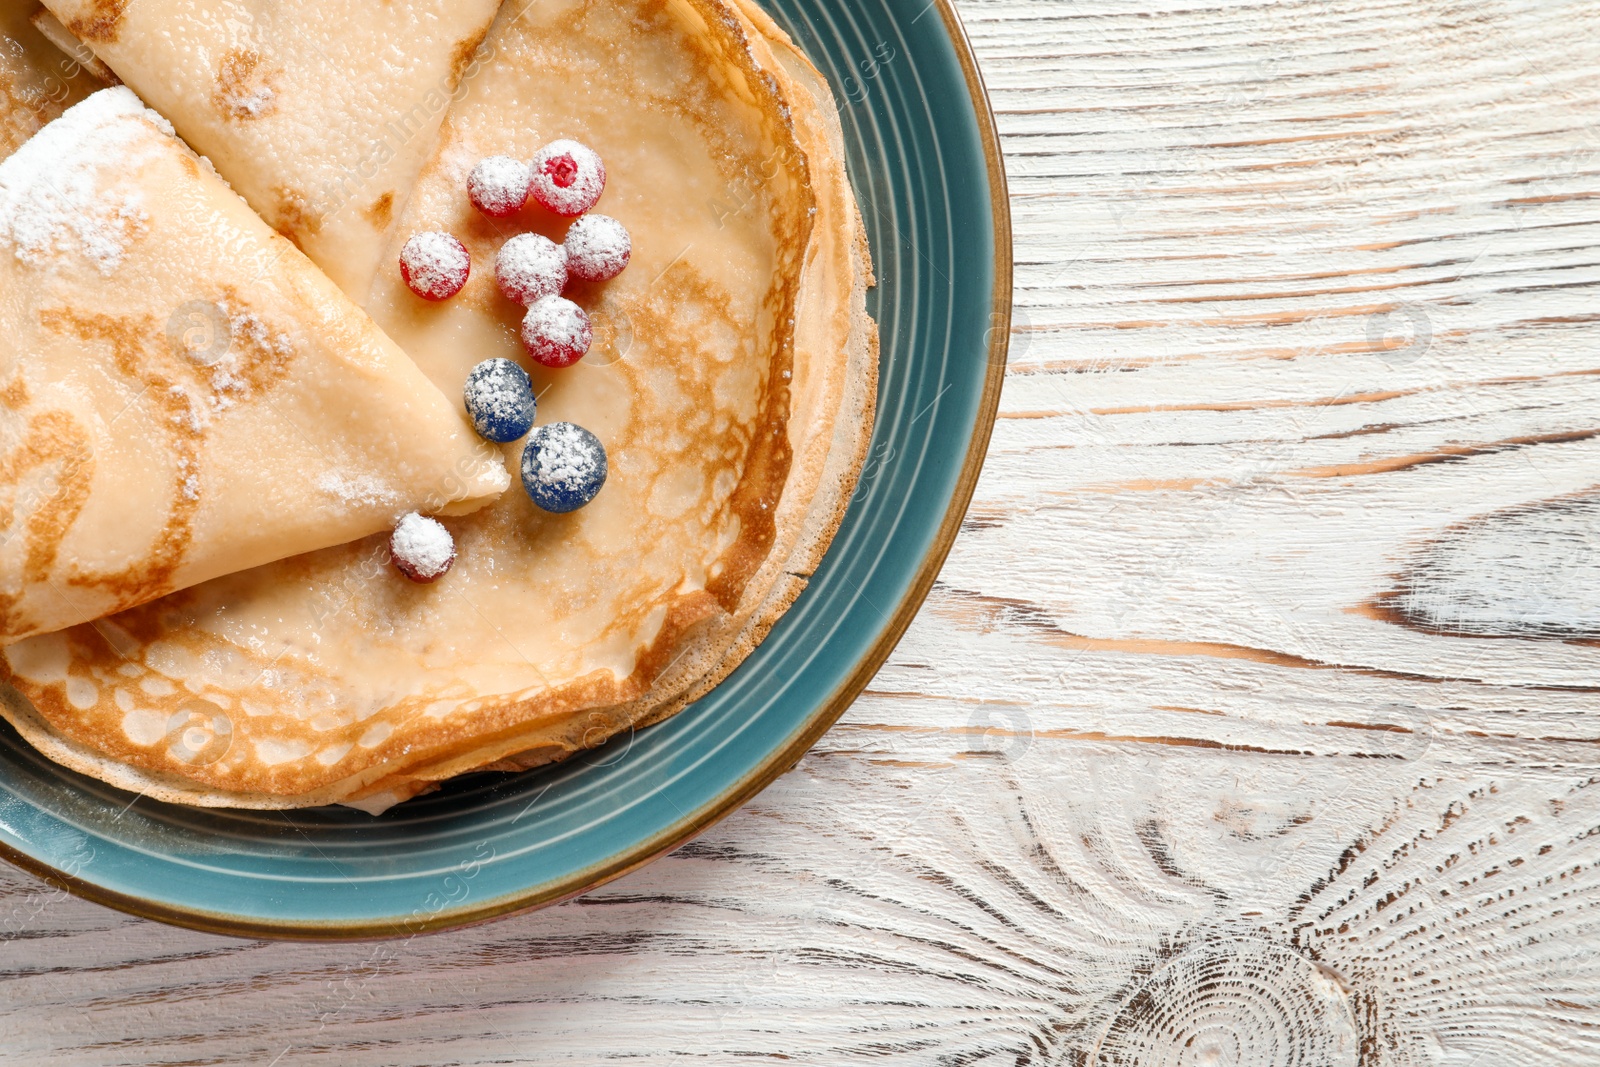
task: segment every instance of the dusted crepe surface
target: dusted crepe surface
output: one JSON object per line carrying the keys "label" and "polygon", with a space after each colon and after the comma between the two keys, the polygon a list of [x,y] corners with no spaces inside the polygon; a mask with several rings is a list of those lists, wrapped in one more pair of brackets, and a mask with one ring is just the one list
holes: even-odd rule
{"label": "dusted crepe surface", "polygon": [[405,510],[474,506],[506,486],[505,469],[399,349],[284,239],[275,235],[126,88],[96,93],[51,124],[0,166],[0,574],[0,641],[60,629],[213,577],[382,530]]}
{"label": "dusted crepe surface", "polygon": [[171,120],[181,137],[207,157],[271,226],[290,238],[352,297],[364,293],[416,174],[433,147],[438,125],[498,5],[498,0],[343,0],[337,3],[282,3],[272,0],[51,0],[45,5],[150,105]]}

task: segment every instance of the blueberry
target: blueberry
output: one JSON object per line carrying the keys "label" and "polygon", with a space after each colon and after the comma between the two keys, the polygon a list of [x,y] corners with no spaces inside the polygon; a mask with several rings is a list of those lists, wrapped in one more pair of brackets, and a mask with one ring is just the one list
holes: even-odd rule
{"label": "blueberry", "polygon": [[521,472],[524,488],[536,506],[548,512],[565,513],[581,508],[596,496],[607,478],[608,464],[605,449],[597,437],[588,430],[568,422],[558,422],[537,428],[530,434],[521,458]]}
{"label": "blueberry", "polygon": [[493,358],[481,362],[474,367],[467,377],[464,389],[464,404],[478,433],[488,440],[502,443],[516,440],[527,434],[535,419],[536,401],[529,376],[520,366],[508,359]]}

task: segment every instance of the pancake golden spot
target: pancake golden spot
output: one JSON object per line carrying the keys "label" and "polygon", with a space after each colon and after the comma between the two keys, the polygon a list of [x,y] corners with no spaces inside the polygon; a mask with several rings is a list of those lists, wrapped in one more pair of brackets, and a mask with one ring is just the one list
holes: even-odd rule
{"label": "pancake golden spot", "polygon": [[320,231],[323,224],[323,215],[308,196],[301,190],[285,185],[278,185],[273,188],[273,207],[271,215],[275,229],[298,247],[302,247],[303,242]]}
{"label": "pancake golden spot", "polygon": [[0,592],[0,630],[9,630],[21,628],[22,622],[16,610],[21,600],[21,595]]}
{"label": "pancake golden spot", "polygon": [[447,85],[453,90],[459,83],[471,65],[490,28],[486,23],[480,32],[457,42],[452,51],[449,63],[449,75]]}
{"label": "pancake golden spot", "polygon": [[72,33],[83,41],[91,43],[109,43],[117,41],[125,13],[132,0],[89,0],[76,6],[76,12],[63,20]]}
{"label": "pancake golden spot", "polygon": [[232,47],[223,53],[216,70],[212,101],[218,112],[228,119],[248,121],[261,118],[274,112],[277,105],[277,95],[271,83],[271,73],[264,63],[260,52],[252,48]]}
{"label": "pancake golden spot", "polygon": [[1,476],[8,486],[17,487],[25,470],[56,461],[54,486],[41,494],[43,498],[26,521],[27,551],[23,574],[27,581],[44,581],[54,565],[64,535],[82,509],[90,491],[94,464],[83,429],[69,413],[51,410],[30,421],[26,444],[14,463],[9,459]]}
{"label": "pancake golden spot", "polygon": [[261,396],[286,377],[298,354],[288,335],[269,322],[265,311],[254,308],[235,286],[224,285],[220,287],[221,296],[214,306],[227,317],[227,350],[214,362],[191,370],[198,377],[208,377],[211,388],[227,391],[236,401],[248,401]]}
{"label": "pancake golden spot", "polygon": [[394,191],[386,191],[377,198],[364,210],[364,214],[376,229],[386,230],[392,221],[395,198]]}
{"label": "pancake golden spot", "polygon": [[[192,521],[199,499],[180,490],[176,493],[152,552],[138,562],[120,570],[107,573],[68,573],[67,582],[74,586],[103,590],[122,602],[138,603],[160,595],[171,587],[173,576],[183,562],[193,537]],[[190,475],[190,466],[178,466],[174,479],[179,484]]]}
{"label": "pancake golden spot", "polygon": [[14,411],[19,410],[28,403],[29,395],[25,380],[19,372],[0,389],[0,403],[9,409]]}

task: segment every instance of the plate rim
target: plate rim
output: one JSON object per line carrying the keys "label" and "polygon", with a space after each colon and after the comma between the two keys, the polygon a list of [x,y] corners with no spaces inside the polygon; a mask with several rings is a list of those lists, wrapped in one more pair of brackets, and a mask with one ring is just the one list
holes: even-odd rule
{"label": "plate rim", "polygon": [[987,364],[974,427],[944,515],[910,585],[877,638],[835,692],[817,706],[795,737],[721,792],[711,805],[601,862],[568,874],[553,884],[419,917],[359,922],[249,919],[197,908],[176,907],[103,887],[50,865],[0,840],[0,858],[75,896],[142,918],[214,934],[261,939],[326,942],[374,941],[459,929],[548,907],[582,895],[642,867],[699,836],[742,807],[799,761],[841,717],[885,662],[920,609],[956,539],[975,490],[995,424],[1006,365],[1012,312],[1013,262],[1009,192],[994,112],[968,36],[952,0],[929,0],[938,11],[959,62],[977,124],[988,181],[994,242],[993,282]]}

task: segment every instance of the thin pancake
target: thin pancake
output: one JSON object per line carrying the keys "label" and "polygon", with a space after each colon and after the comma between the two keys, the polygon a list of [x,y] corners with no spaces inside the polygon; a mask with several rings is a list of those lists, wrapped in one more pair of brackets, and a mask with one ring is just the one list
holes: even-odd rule
{"label": "thin pancake", "polygon": [[[69,632],[69,678],[111,677],[135,706],[169,718],[207,672],[175,670],[148,650],[182,648],[184,663],[239,662],[238,680],[271,663],[271,684],[230,687],[231,744],[203,767],[172,759],[163,741],[133,741],[110,691],[88,714],[63,711],[67,681],[11,669],[11,679],[37,708],[16,701],[10,716],[50,756],[126,787],[189,803],[278,808],[347,800],[380,807],[469,768],[541,763],[670,713],[732,669],[798,593],[836,527],[864,456],[875,386],[875,332],[863,306],[870,273],[825,84],[771,24],[712,1],[542,4],[498,23],[488,42],[495,55],[454,110],[396,236],[436,226],[463,235],[480,263],[507,232],[561,228],[533,210],[499,230],[465,208],[461,180],[475,158],[500,151],[527,156],[540,142],[567,135],[595,145],[611,178],[597,210],[619,217],[634,234],[634,260],[621,279],[575,293],[595,314],[598,343],[585,361],[562,373],[537,370],[541,423],[569,418],[594,430],[610,449],[612,478],[592,505],[568,516],[544,516],[517,494],[451,525],[461,548],[456,569],[434,588],[410,589],[361,570],[375,545],[362,542],[218,580],[117,620],[141,640],[117,663],[83,631]],[[457,388],[469,366],[493,354],[516,357],[515,312],[478,276],[453,302],[425,308],[380,275],[368,307],[440,386]],[[302,606],[306,587],[347,589],[330,638],[318,645]],[[149,678],[175,689],[170,699],[147,696]]]}
{"label": "thin pancake", "polygon": [[51,123],[0,165],[0,530],[0,644],[98,618],[226,573],[385,530],[407,510],[469,510],[500,494],[509,481],[459,415],[387,338],[287,241],[276,235],[124,86],[96,93]]}
{"label": "thin pancake", "polygon": [[46,6],[124,81],[176,128],[274,228],[291,239],[353,298],[366,291],[415,176],[433,148],[437,127],[499,5],[499,0],[340,0],[334,4],[263,0],[48,0]]}
{"label": "thin pancake", "polygon": [[0,0],[0,160],[12,153],[45,124],[101,86],[71,58],[40,34],[29,18],[39,9],[35,0]]}

